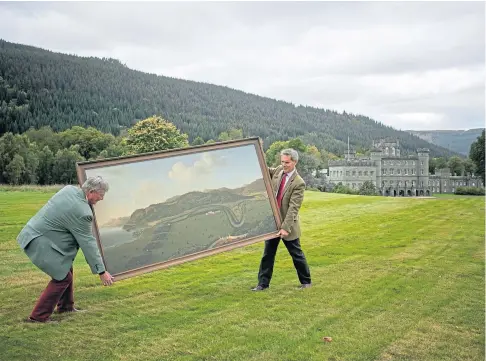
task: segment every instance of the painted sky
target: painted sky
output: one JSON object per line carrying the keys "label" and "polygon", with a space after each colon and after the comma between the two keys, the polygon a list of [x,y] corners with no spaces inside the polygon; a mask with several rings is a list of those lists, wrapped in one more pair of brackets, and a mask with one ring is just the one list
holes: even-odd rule
{"label": "painted sky", "polygon": [[0,39],[76,55],[116,58],[131,68],[151,73],[227,86],[248,92],[294,103],[366,115],[398,129],[462,129],[484,127],[485,119],[485,5],[484,1],[466,2],[405,1],[381,2],[310,2],[0,2]]}
{"label": "painted sky", "polygon": [[206,152],[172,157],[87,170],[86,176],[101,176],[108,181],[110,188],[103,200],[95,206],[95,210],[98,224],[101,225],[110,219],[130,215],[134,210],[165,201],[169,198],[192,191],[200,191],[225,187],[230,188],[237,188],[254,181],[262,176],[254,145],[247,145],[237,147]]}

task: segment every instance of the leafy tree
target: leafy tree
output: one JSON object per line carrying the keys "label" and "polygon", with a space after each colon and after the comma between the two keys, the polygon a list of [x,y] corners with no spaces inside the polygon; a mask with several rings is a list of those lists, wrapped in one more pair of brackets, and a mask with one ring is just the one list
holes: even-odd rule
{"label": "leafy tree", "polygon": [[68,148],[74,145],[79,145],[79,154],[86,159],[95,159],[101,151],[107,148],[110,144],[114,142],[114,136],[110,134],[106,134],[92,127],[85,128],[78,126],[73,126],[73,127],[60,133],[59,132],[60,141],[62,148]]}
{"label": "leafy tree", "polygon": [[464,164],[465,174],[470,176],[477,173],[477,169],[475,163],[469,158],[467,158],[464,162]]}
{"label": "leafy tree", "polygon": [[459,175],[463,175],[464,171],[464,164],[463,160],[459,157],[458,156],[454,156],[450,158],[449,158],[448,162],[447,162],[452,174]]}
{"label": "leafy tree", "polygon": [[76,166],[76,162],[79,162],[85,160],[79,153],[79,146],[72,146],[68,149],[63,149],[58,151],[55,156],[53,170],[54,179],[56,180],[56,183],[65,184],[75,184],[77,181]]}
{"label": "leafy tree", "polygon": [[54,163],[54,154],[47,145],[39,152],[38,180],[41,185],[52,184],[54,179],[53,171]]}
{"label": "leafy tree", "polygon": [[155,115],[144,120],[137,122],[132,128],[128,130],[128,135],[126,142],[129,152],[133,154],[143,153],[186,147],[188,146],[188,138],[187,134],[182,133],[177,129],[175,125],[165,120],[159,116],[155,116]]}
{"label": "leafy tree", "polygon": [[15,154],[15,155],[9,164],[5,168],[4,176],[9,184],[16,185],[20,184],[22,180],[22,176],[25,171],[25,167],[24,160],[19,154]]}
{"label": "leafy tree", "polygon": [[[437,170],[442,169],[447,167],[447,161],[446,159],[442,157],[437,157],[439,158],[434,158],[432,162],[434,163],[436,171]],[[430,163],[430,160],[429,161]]]}
{"label": "leafy tree", "polygon": [[231,128],[227,133],[226,131],[219,134],[221,135],[218,136],[218,140],[223,142],[224,141],[235,140],[242,139],[243,137],[243,133],[242,129],[237,129]]}
{"label": "leafy tree", "polygon": [[277,141],[273,143],[272,143],[265,153],[266,162],[268,166],[274,167],[280,164],[280,152],[287,147],[288,143],[289,142],[281,141]]}
{"label": "leafy tree", "polygon": [[359,189],[358,193],[361,195],[377,195],[377,191],[375,186],[372,181],[365,181],[361,186]]}
{"label": "leafy tree", "polygon": [[193,141],[192,145],[194,146],[203,145],[205,143],[203,139],[199,136],[197,136]]}
{"label": "leafy tree", "polygon": [[22,175],[23,183],[32,184],[36,184],[38,180],[38,171],[37,171],[39,163],[39,152],[37,147],[35,143],[28,145],[26,149],[21,152],[23,156],[25,167],[24,171]]}
{"label": "leafy tree", "polygon": [[332,191],[333,193],[350,194],[357,194],[357,191],[354,190],[347,186],[342,184],[342,182],[339,182],[338,184],[333,187]]}
{"label": "leafy tree", "polygon": [[479,136],[475,142],[471,144],[470,150],[469,157],[475,164],[477,169],[477,173],[482,179],[484,185],[485,181],[485,130],[483,130],[481,136]]}

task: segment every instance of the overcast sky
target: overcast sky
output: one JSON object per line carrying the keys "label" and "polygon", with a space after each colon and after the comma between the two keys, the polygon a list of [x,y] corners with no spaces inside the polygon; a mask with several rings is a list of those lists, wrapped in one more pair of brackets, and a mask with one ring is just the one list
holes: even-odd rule
{"label": "overcast sky", "polygon": [[485,2],[317,2],[163,3],[89,3],[2,3],[0,7],[0,38],[13,42],[37,46],[51,50],[86,56],[103,56],[116,58],[131,68],[157,74],[227,86],[248,92],[294,103],[366,115],[398,129],[461,129],[485,127]]}

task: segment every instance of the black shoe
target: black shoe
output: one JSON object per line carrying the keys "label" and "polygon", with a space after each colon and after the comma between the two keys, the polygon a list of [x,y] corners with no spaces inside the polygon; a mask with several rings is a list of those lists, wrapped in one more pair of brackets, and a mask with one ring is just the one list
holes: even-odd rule
{"label": "black shoe", "polygon": [[307,283],[309,284],[302,284],[297,288],[302,289],[309,288],[311,287],[311,283]]}
{"label": "black shoe", "polygon": [[262,291],[270,287],[268,286],[259,285],[251,289],[253,291]]}

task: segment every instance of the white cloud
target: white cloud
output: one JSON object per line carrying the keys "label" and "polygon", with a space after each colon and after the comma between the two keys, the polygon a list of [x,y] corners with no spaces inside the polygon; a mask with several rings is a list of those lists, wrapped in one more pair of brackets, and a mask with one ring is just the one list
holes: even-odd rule
{"label": "white cloud", "polygon": [[[367,115],[392,126],[402,128],[423,127],[434,124],[438,128],[468,128],[484,126],[485,3],[479,2],[268,2],[124,3],[0,3],[0,37],[7,40],[85,56],[102,56],[118,58],[132,68],[152,73],[228,86],[245,91],[296,103],[340,110]],[[412,114],[427,114],[432,121],[418,122]]]}
{"label": "white cloud", "polygon": [[175,181],[182,182],[197,182],[201,177],[205,177],[212,176],[216,167],[223,166],[226,164],[226,158],[223,156],[219,156],[206,152],[201,154],[201,158],[190,165],[186,165],[182,162],[178,162],[174,164],[169,172],[169,178]]}

